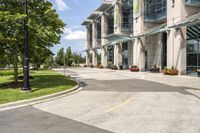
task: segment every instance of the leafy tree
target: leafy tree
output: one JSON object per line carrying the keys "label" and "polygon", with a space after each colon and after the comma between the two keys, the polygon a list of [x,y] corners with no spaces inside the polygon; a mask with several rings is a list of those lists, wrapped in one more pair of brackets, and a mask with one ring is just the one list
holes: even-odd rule
{"label": "leafy tree", "polygon": [[86,62],[85,61],[85,57],[84,59],[81,54],[79,54],[76,52],[74,52],[73,55],[73,61],[76,65],[82,63]]}
{"label": "leafy tree", "polygon": [[65,62],[67,66],[71,66],[73,62],[73,57],[71,49],[71,47],[68,47],[65,54]]}
{"label": "leafy tree", "polygon": [[60,65],[58,66],[63,66],[64,64],[64,56],[65,56],[64,52],[64,48],[63,48],[59,49],[59,51],[57,53],[56,59],[54,60],[56,60],[56,64]]}
{"label": "leafy tree", "polygon": [[44,68],[50,68],[51,66],[51,68],[55,66],[55,61],[53,56],[48,57],[45,61],[45,63]]}
{"label": "leafy tree", "polygon": [[[28,38],[30,57],[30,61],[34,64],[43,62],[46,59],[44,58],[52,55],[49,49],[55,44],[58,44],[62,33],[63,33],[63,29],[64,25],[63,21],[61,20],[56,12],[52,7],[52,5],[49,1],[45,0],[28,0],[28,24],[29,38]],[[24,31],[24,18],[27,16],[23,13],[24,9],[23,4],[24,0],[0,0],[0,51],[6,51],[7,56],[12,57],[11,61],[14,67],[14,78],[16,83],[18,79],[18,63],[23,63],[19,60],[23,58],[23,45],[24,35],[23,37]]]}

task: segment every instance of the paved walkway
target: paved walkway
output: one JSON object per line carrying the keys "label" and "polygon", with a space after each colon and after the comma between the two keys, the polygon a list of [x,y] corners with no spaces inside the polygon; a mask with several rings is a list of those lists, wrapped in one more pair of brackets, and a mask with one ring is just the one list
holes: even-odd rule
{"label": "paved walkway", "polygon": [[[198,78],[184,77],[170,77],[159,74],[143,73],[132,73],[128,71],[114,71],[106,69],[76,68],[70,68],[65,71],[65,74],[73,77],[85,83],[84,89],[75,94],[51,101],[35,105],[32,107],[27,107],[1,112],[0,113],[0,132],[7,133],[41,133],[39,132],[46,133],[52,132],[61,133],[65,132],[76,133],[107,133],[111,132],[122,133],[200,133],[200,100]],[[193,87],[187,84],[189,80],[194,82],[197,86]],[[168,81],[168,79],[171,81],[180,81],[174,84]],[[56,70],[63,74],[64,70]]]}
{"label": "paved walkway", "polygon": [[[200,78],[196,77],[188,76],[172,76],[164,75],[161,73],[140,72],[131,72],[127,70],[113,70],[107,69],[89,68],[68,68],[67,70],[69,71],[78,73],[79,77],[86,79],[105,80],[112,80],[131,79],[141,79],[156,82],[165,84],[173,86],[182,86],[189,87],[193,88],[200,89]],[[75,77],[77,78],[76,75]],[[72,75],[73,77],[73,74]]]}

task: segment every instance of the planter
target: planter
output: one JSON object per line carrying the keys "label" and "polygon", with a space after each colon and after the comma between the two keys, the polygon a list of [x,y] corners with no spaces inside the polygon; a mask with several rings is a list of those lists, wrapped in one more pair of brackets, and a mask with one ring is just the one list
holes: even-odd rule
{"label": "planter", "polygon": [[98,65],[98,67],[99,69],[103,69],[104,67],[102,65]]}
{"label": "planter", "polygon": [[200,69],[197,69],[197,74],[199,78],[200,76]]}
{"label": "planter", "polygon": [[94,68],[94,65],[89,66],[92,68]]}
{"label": "planter", "polygon": [[119,69],[115,66],[111,66],[111,69],[113,70],[117,70]]}
{"label": "planter", "polygon": [[178,75],[178,70],[174,69],[167,69],[163,70],[164,75]]}
{"label": "planter", "polygon": [[160,68],[152,68],[151,67],[150,72],[155,73],[160,73]]}
{"label": "planter", "polygon": [[132,72],[139,72],[139,68],[130,68],[128,69]]}

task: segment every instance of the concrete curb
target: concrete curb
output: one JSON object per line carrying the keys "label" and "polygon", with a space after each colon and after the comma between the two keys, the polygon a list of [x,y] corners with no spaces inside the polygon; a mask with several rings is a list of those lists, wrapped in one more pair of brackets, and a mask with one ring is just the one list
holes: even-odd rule
{"label": "concrete curb", "polygon": [[0,105],[0,111],[3,111],[17,108],[33,105],[41,103],[46,102],[60,98],[68,95],[73,94],[83,89],[83,86],[81,82],[77,80],[73,79],[71,79],[78,83],[79,84],[71,89],[56,93],[48,95],[35,98],[31,99],[23,100],[15,102],[13,102],[5,104]]}

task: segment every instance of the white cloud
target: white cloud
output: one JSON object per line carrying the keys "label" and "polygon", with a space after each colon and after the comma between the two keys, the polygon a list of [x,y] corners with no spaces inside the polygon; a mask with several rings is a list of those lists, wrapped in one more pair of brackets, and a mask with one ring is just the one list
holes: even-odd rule
{"label": "white cloud", "polygon": [[65,36],[64,34],[64,39],[69,40],[86,40],[86,32],[81,30],[78,30],[78,26],[72,26],[68,28],[64,28],[64,32]]}
{"label": "white cloud", "polygon": [[62,0],[55,0],[58,8],[60,11],[70,10],[71,8]]}

